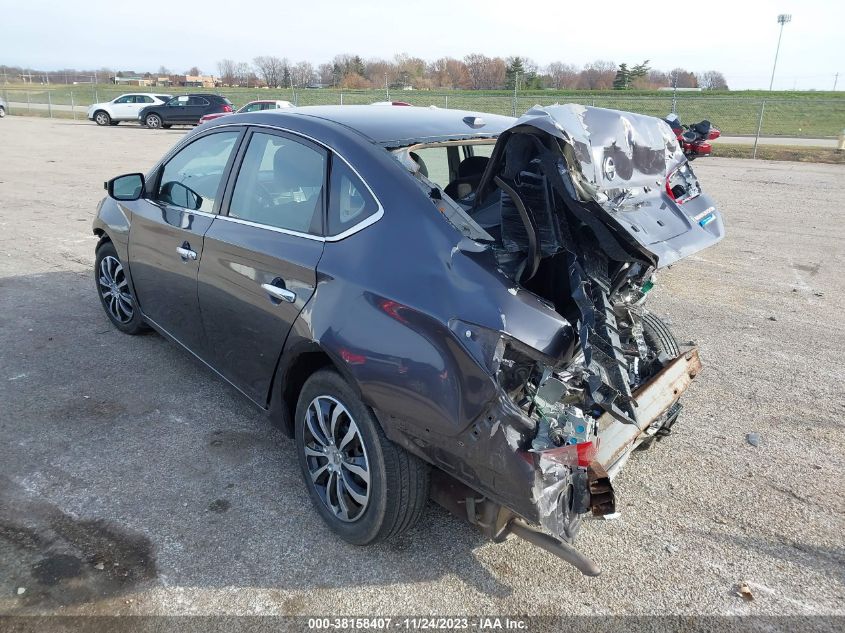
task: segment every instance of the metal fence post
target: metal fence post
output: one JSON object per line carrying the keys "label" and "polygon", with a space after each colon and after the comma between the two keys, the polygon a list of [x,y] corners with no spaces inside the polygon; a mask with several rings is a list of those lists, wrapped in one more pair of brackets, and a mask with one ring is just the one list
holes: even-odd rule
{"label": "metal fence post", "polygon": [[343,105],[343,94],[344,93],[340,92],[340,105]]}
{"label": "metal fence post", "polygon": [[512,98],[512,116],[516,118],[516,112],[517,106],[516,101],[517,97],[514,95]]}
{"label": "metal fence post", "polygon": [[73,91],[70,91],[71,108],[73,119],[76,120],[75,104],[74,101]]}
{"label": "metal fence post", "polygon": [[444,95],[444,108],[448,109],[448,95]]}
{"label": "metal fence post", "polygon": [[51,119],[53,115],[52,111],[52,108],[51,91],[47,90],[48,102],[48,110],[49,116]]}
{"label": "metal fence post", "polygon": [[27,89],[26,93],[27,99],[27,112],[29,115],[31,111],[30,94],[30,93]]}
{"label": "metal fence post", "polygon": [[752,154],[752,158],[756,159],[758,143],[761,131],[766,101],[764,98],[761,102],[760,112],[753,150]]}

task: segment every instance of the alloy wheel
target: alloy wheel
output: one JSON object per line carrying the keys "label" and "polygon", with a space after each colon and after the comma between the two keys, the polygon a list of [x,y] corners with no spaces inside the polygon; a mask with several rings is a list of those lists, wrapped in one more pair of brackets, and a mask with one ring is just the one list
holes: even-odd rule
{"label": "alloy wheel", "polygon": [[105,113],[101,112],[100,112],[95,117],[97,124],[102,125],[106,125],[109,121],[108,122],[108,117]]}
{"label": "alloy wheel", "polygon": [[332,396],[322,395],[313,399],[306,412],[304,430],[304,447],[306,462],[312,483],[318,495],[329,510],[341,521],[354,522],[362,516],[368,505],[370,493],[370,466],[365,445],[359,429],[348,409]]}
{"label": "alloy wheel", "polygon": [[98,283],[100,293],[111,317],[121,324],[127,324],[132,320],[134,313],[134,302],[130,293],[127,280],[122,265],[118,259],[111,255],[107,255],[100,261]]}
{"label": "alloy wheel", "polygon": [[146,120],[147,127],[152,128],[157,128],[160,126],[161,122],[158,116],[154,115],[149,115]]}

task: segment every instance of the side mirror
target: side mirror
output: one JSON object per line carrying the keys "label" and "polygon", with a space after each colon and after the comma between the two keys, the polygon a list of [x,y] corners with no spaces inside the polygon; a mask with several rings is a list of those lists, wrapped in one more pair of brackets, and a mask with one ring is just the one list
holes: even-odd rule
{"label": "side mirror", "polygon": [[140,173],[134,173],[116,177],[109,181],[104,183],[104,187],[111,198],[121,201],[134,201],[140,199],[143,193],[145,182],[144,175]]}

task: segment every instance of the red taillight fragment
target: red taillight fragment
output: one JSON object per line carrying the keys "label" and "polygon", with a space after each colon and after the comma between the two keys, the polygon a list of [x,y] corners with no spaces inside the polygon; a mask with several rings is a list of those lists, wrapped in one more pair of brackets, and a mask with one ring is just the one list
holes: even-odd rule
{"label": "red taillight fragment", "polygon": [[353,365],[362,365],[366,363],[366,358],[364,355],[352,352],[346,349],[341,349],[341,355],[342,359],[348,364]]}
{"label": "red taillight fragment", "polygon": [[225,112],[232,112],[233,110],[232,106],[228,105],[224,105],[222,111]]}
{"label": "red taillight fragment", "polygon": [[539,455],[545,458],[567,466],[572,466],[587,467],[595,458],[597,451],[597,445],[590,441],[574,444],[569,444],[559,447],[541,451]]}

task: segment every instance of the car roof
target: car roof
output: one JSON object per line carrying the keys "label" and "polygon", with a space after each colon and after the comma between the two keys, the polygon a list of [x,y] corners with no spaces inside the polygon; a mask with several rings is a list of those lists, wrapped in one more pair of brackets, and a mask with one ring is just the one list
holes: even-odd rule
{"label": "car roof", "polygon": [[389,148],[402,147],[417,143],[495,137],[514,125],[516,119],[508,116],[432,107],[374,107],[370,105],[313,106],[267,111],[262,114],[268,118],[267,123],[272,125],[274,121],[268,117],[288,116],[309,117],[333,122],[354,130],[376,143]]}

